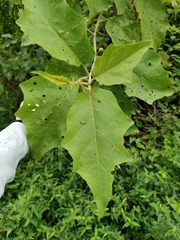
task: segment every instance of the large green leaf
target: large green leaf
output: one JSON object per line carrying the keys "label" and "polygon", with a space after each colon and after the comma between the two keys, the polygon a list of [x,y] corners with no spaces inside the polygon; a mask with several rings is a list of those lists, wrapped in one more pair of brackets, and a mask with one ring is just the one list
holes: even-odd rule
{"label": "large green leaf", "polygon": [[157,49],[164,40],[165,38],[166,32],[168,28],[168,21],[166,15],[166,10],[162,3],[161,4],[161,0],[147,0],[149,1],[141,0],[137,0],[135,2],[136,4],[136,8],[139,14],[141,21],[142,40],[152,40],[154,44],[153,45],[155,50],[157,50]]}
{"label": "large green leaf", "polygon": [[81,63],[85,64],[91,62],[94,56],[94,51],[92,45],[87,37],[86,24],[86,19],[79,15],[71,9],[68,5],[65,0],[53,0],[55,1],[48,0],[44,1],[40,0],[22,0],[25,7],[24,11],[17,23],[28,37],[29,37],[31,41],[40,45],[54,57],[58,59],[63,60],[73,65],[79,66]]}
{"label": "large green leaf", "polygon": [[165,96],[169,96],[173,94],[174,90],[170,81],[168,77],[168,73],[162,68],[161,61],[161,57],[156,53],[151,50],[148,50],[144,55],[142,59],[136,67],[134,68],[133,73],[133,83],[129,84],[128,82],[126,85],[126,93],[130,96],[134,96],[139,98],[145,101],[150,104],[151,104],[156,100],[161,98]]}
{"label": "large green leaf", "polygon": [[78,94],[77,98],[74,105],[69,111],[67,123],[67,132],[62,142],[62,146],[67,149],[73,158],[73,167],[74,171],[80,174],[87,182],[92,191],[98,207],[101,213],[103,213],[111,197],[113,176],[110,172],[114,170],[114,166],[131,160],[129,154],[123,145],[123,136],[127,130],[132,124],[132,122],[122,111],[118,105],[114,95],[109,91],[98,88],[93,88],[91,93],[84,92]]}
{"label": "large green leaf", "polygon": [[99,82],[105,85],[123,84],[132,81],[132,76],[131,78],[133,68],[135,67],[142,57],[145,52],[147,51],[151,44],[148,40],[147,42],[141,42],[133,44],[127,44],[118,46],[110,45],[108,47],[104,52],[103,55],[97,58],[93,72],[93,77]]}
{"label": "large green leaf", "polygon": [[90,13],[89,16],[89,21],[91,21],[96,15],[102,11],[104,11],[108,10],[108,4],[109,0],[86,0],[87,3],[89,8]]}
{"label": "large green leaf", "polygon": [[25,82],[20,85],[25,97],[23,107],[15,114],[22,119],[27,129],[27,133],[28,141],[32,149],[35,159],[39,160],[44,153],[50,150],[55,147],[61,147],[61,140],[66,131],[66,119],[70,108],[73,104],[78,90],[77,86],[72,87],[68,84],[61,86],[59,86],[39,76],[38,77],[34,77],[28,81]]}

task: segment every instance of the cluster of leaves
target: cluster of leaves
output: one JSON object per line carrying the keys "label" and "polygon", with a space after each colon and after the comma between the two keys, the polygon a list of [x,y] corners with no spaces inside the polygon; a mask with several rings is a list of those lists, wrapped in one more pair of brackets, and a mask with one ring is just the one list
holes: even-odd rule
{"label": "cluster of leaves", "polygon": [[180,161],[180,135],[179,108],[173,102],[159,101],[156,107],[156,115],[152,107],[141,105],[141,112],[149,112],[149,116],[145,115],[137,120],[137,125],[142,130],[138,138],[134,137],[129,138],[127,146],[133,157],[133,163],[125,163],[120,166],[115,168],[114,174],[115,178],[113,186],[113,196],[105,212],[104,218],[99,219],[99,213],[96,209],[96,205],[85,182],[79,175],[72,173],[72,160],[65,150],[54,150],[46,154],[38,164],[34,165],[34,160],[29,160],[30,156],[20,162],[15,181],[7,185],[5,194],[1,200],[0,217],[0,236],[2,240],[17,239],[45,239],[80,240],[84,239],[96,240],[100,239],[123,240],[127,239],[142,240],[178,240],[180,235],[180,222],[179,185],[180,179],[179,175]]}
{"label": "cluster of leaves", "polygon": [[[120,99],[125,93],[130,97],[137,97],[151,104],[157,99],[173,94],[174,90],[171,82],[168,77],[168,73],[161,67],[161,58],[156,52],[164,40],[168,26],[168,21],[165,8],[160,0],[152,0],[148,1],[140,0],[103,1],[97,2],[89,0],[80,2],[76,1],[41,1],[31,2],[23,0],[24,10],[17,23],[31,41],[41,46],[53,57],[47,64],[46,72],[37,72],[40,76],[34,77],[21,85],[25,98],[24,105],[17,113],[26,125],[29,143],[37,161],[48,151],[55,147],[63,147],[68,150],[73,159],[73,170],[78,173],[85,179],[92,191],[99,210],[103,213],[107,204],[111,197],[113,176],[111,173],[116,165],[131,161],[131,157],[123,145],[123,136],[133,123],[120,108],[110,86],[114,85],[116,95]],[[102,38],[106,39],[105,44],[101,45]],[[122,84],[125,88],[120,87]]]}

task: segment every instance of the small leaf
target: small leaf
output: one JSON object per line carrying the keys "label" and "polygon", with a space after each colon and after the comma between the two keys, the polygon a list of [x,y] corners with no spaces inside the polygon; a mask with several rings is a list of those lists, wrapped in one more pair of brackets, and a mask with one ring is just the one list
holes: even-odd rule
{"label": "small leaf", "polygon": [[63,76],[59,76],[50,74],[46,72],[38,71],[34,71],[31,73],[37,74],[50,81],[58,85],[61,85],[70,83],[67,78],[66,78]]}
{"label": "small leaf", "polygon": [[153,46],[155,51],[157,51],[157,49],[161,44],[164,41],[168,27],[169,26],[166,14],[166,10],[161,1],[162,0],[152,0],[148,1],[142,0],[136,0],[135,2],[137,11],[141,20],[141,22],[142,40],[152,40],[153,42]]}
{"label": "small leaf", "polygon": [[118,46],[110,45],[108,47],[104,52],[103,55],[97,58],[93,72],[93,77],[99,82],[105,85],[123,84],[132,81],[132,76],[131,78],[133,68],[134,68],[151,45],[151,42],[147,41],[148,42],[141,42],[133,44],[127,44]]}
{"label": "small leaf", "polygon": [[62,142],[62,146],[67,149],[73,158],[73,170],[81,175],[85,179],[92,191],[96,202],[102,215],[105,210],[107,204],[111,197],[113,176],[110,172],[114,170],[115,165],[122,164],[120,163],[131,161],[131,157],[123,145],[124,140],[123,136],[127,130],[132,124],[132,122],[122,111],[118,105],[114,95],[109,91],[98,88],[93,88],[91,93],[84,92],[78,94],[75,102],[69,112],[67,122],[67,132]]}
{"label": "small leaf", "polygon": [[124,14],[127,6],[127,0],[114,0],[116,7],[118,15]]}
{"label": "small leaf", "polygon": [[59,86],[49,81],[45,81],[41,76],[37,76],[32,78],[29,80],[20,84],[20,86],[24,94],[24,103],[22,107],[17,111],[16,115],[21,118],[25,125],[26,126],[28,142],[32,149],[33,154],[36,160],[40,159],[42,155],[53,148],[61,146],[61,141],[66,131],[66,119],[70,108],[73,104],[78,90],[78,86],[76,85],[73,87],[67,84],[65,85]]}
{"label": "small leaf", "polygon": [[92,45],[89,40],[87,36],[87,32],[86,27],[87,23],[87,19],[81,16],[71,9],[65,0],[58,0],[54,1],[48,0],[44,1],[30,0],[23,0],[24,10],[21,16],[17,21],[17,23],[21,28],[23,32],[27,35],[32,42],[36,43],[41,46],[49,53],[54,57],[76,66],[80,66],[82,64],[86,64],[91,63],[94,57],[94,51]]}
{"label": "small leaf", "polygon": [[173,94],[174,90],[170,81],[168,77],[168,73],[163,68],[161,64],[161,57],[156,53],[151,50],[148,50],[144,55],[142,59],[136,67],[134,68],[133,73],[133,81],[131,84],[127,83],[126,86],[126,92],[128,96],[134,96],[139,98],[147,102],[147,103],[151,104],[156,100],[161,98],[165,96],[169,96]]}
{"label": "small leaf", "polygon": [[107,0],[86,0],[87,3],[90,11],[89,17],[89,21],[90,21],[97,15],[102,11],[107,11],[108,9],[108,5],[109,1]]}

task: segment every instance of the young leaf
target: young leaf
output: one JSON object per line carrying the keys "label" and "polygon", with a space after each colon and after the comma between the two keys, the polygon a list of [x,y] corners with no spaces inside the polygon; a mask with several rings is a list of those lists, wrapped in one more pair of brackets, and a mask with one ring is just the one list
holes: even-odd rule
{"label": "young leaf", "polygon": [[29,81],[24,82],[20,85],[25,97],[24,103],[22,107],[17,111],[16,115],[20,117],[26,126],[27,132],[28,141],[32,149],[32,151],[36,160],[39,160],[43,154],[55,147],[60,147],[62,137],[66,131],[66,119],[70,108],[73,104],[79,87],[75,85],[72,89],[72,86],[68,84],[59,86],[49,81],[45,81],[45,79],[40,76],[31,78]]}
{"label": "young leaf", "polygon": [[142,0],[137,0],[135,1],[136,5],[136,8],[139,14],[141,21],[142,40],[152,40],[154,49],[156,51],[157,49],[164,40],[165,38],[166,32],[168,28],[168,21],[166,15],[166,10],[161,1],[162,0],[152,0],[148,1]]}
{"label": "young leaf", "polygon": [[133,68],[135,67],[142,57],[145,52],[147,51],[151,44],[151,42],[147,41],[145,42],[140,42],[133,44],[127,44],[118,46],[110,45],[108,47],[104,52],[103,55],[97,58],[93,72],[93,77],[99,82],[105,85],[123,84],[132,81],[132,76],[131,78]]}
{"label": "young leaf", "polygon": [[97,15],[102,11],[104,11],[108,10],[108,2],[110,1],[106,0],[86,0],[87,3],[90,11],[89,17],[89,21],[90,21]]}
{"label": "young leaf", "polygon": [[163,68],[161,64],[161,57],[156,53],[151,50],[150,50],[146,52],[141,60],[138,65],[134,68],[133,73],[133,81],[131,84],[127,83],[126,86],[126,92],[128,96],[134,96],[139,98],[145,101],[150,104],[151,104],[156,100],[161,98],[165,96],[169,96],[173,94],[174,90],[170,81],[168,77],[168,73]]}
{"label": "young leaf", "polygon": [[50,81],[58,85],[61,85],[70,83],[68,79],[63,76],[53,75],[46,72],[38,71],[34,71],[31,73],[37,74]]}
{"label": "young leaf", "polygon": [[75,102],[69,112],[67,122],[67,132],[62,142],[62,146],[67,149],[73,158],[73,170],[79,174],[85,179],[92,191],[96,202],[102,215],[105,210],[107,204],[111,197],[113,176],[111,173],[116,165],[126,162],[131,161],[129,154],[123,145],[123,136],[127,130],[132,124],[132,122],[122,111],[118,105],[114,95],[109,91],[98,88],[93,88],[91,93],[84,92],[78,94]]}
{"label": "young leaf", "polygon": [[92,46],[87,36],[86,25],[86,19],[79,15],[71,9],[68,5],[65,0],[58,0],[54,1],[48,0],[44,1],[40,0],[22,0],[25,7],[24,11],[17,23],[28,37],[29,37],[31,41],[40,45],[54,57],[61,60],[68,62],[70,64],[78,66],[82,63],[85,64],[91,62],[94,56],[94,51]]}

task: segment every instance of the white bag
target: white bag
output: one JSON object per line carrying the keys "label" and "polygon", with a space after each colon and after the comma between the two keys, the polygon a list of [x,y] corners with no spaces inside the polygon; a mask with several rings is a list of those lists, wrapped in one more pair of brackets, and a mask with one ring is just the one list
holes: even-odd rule
{"label": "white bag", "polygon": [[0,132],[0,199],[2,195],[3,195],[6,183],[12,182],[15,176],[17,166],[19,162],[27,153],[29,149],[29,148],[26,136],[26,130],[24,124],[21,122],[16,121],[10,124],[10,125]]}

